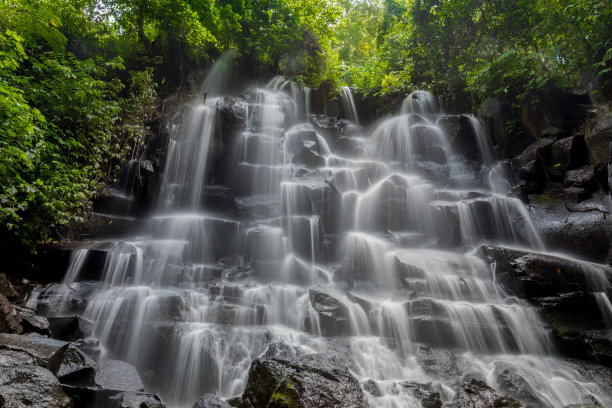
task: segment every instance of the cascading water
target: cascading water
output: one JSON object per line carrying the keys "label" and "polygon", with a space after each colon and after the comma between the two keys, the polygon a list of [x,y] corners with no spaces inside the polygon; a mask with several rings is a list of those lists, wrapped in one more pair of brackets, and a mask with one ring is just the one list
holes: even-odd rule
{"label": "cascading water", "polygon": [[[308,92],[277,78],[265,88],[250,92],[243,133],[237,135],[227,168],[227,181],[242,211],[211,212],[202,204],[207,184],[216,123],[218,92],[208,88],[205,100],[188,106],[184,121],[172,132],[156,215],[144,221],[143,233],[113,245],[97,286],[77,285],[88,252],[76,251],[64,284],[88,300],[82,315],[91,320],[107,355],[136,364],[148,388],[159,392],[171,406],[190,407],[203,393],[215,391],[227,398],[243,392],[251,363],[274,341],[296,346],[301,353],[333,352],[337,346],[331,337],[344,337],[352,359],[351,370],[364,385],[373,381],[381,393],[364,393],[371,407],[420,407],[420,403],[408,383],[429,383],[446,400],[452,399],[458,378],[427,372],[414,355],[422,344],[456,351],[461,373],[497,384],[493,373],[501,366],[514,368],[545,407],[557,407],[591,398],[606,406],[612,404],[610,393],[583,379],[570,365],[555,357],[550,338],[534,309],[505,293],[495,280],[495,267],[476,255],[474,248],[485,243],[543,250],[543,245],[521,201],[490,192],[485,182],[473,189],[480,170],[465,166],[438,122],[440,107],[436,98],[421,91],[407,97],[402,114],[380,123],[370,135],[355,135],[341,140],[319,132],[307,121]],[[593,286],[604,314],[610,313],[609,273],[601,268],[593,276]],[[315,306],[317,293],[334,298],[341,316],[320,315]],[[495,165],[489,144],[478,136],[486,166]],[[70,303],[62,303],[53,311],[57,315],[75,311]],[[221,78],[207,78],[207,84],[221,83]]]}

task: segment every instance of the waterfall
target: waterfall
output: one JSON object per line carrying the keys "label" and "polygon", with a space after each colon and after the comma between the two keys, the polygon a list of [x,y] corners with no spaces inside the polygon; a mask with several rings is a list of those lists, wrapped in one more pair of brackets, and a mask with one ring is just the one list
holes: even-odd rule
{"label": "waterfall", "polygon": [[359,126],[359,120],[356,107],[351,89],[347,86],[341,87],[342,99],[344,110],[350,121],[355,124]]}
{"label": "waterfall", "polygon": [[[185,106],[183,118],[171,132],[156,213],[145,220],[139,233],[112,244],[97,283],[79,286],[88,251],[75,252],[65,280],[87,302],[84,308],[75,312],[68,301],[61,304],[56,314],[79,313],[94,322],[96,335],[104,347],[104,357],[122,358],[146,373],[146,389],[158,390],[170,407],[191,407],[205,392],[218,392],[223,398],[241,394],[247,383],[250,364],[274,342],[286,343],[306,352],[326,352],[343,344],[352,363],[351,370],[361,383],[376,382],[381,395],[365,394],[371,407],[421,407],[420,402],[406,382],[428,383],[446,402],[454,397],[453,387],[460,378],[428,372],[414,356],[422,345],[455,351],[463,374],[496,382],[492,375],[498,366],[512,367],[534,391],[544,406],[561,407],[589,395],[603,404],[611,404],[610,393],[585,379],[572,366],[555,357],[551,338],[534,307],[507,294],[496,279],[495,268],[474,252],[482,244],[545,250],[522,202],[502,195],[479,178],[480,170],[468,167],[453,148],[447,131],[438,124],[441,108],[438,99],[420,90],[406,98],[401,114],[383,120],[370,132],[339,137],[309,122],[309,92],[279,77],[248,93],[243,130],[232,136],[231,152],[222,157],[228,173],[221,186],[212,184],[210,175],[221,92],[215,85],[224,83],[226,60],[211,70],[202,95]],[[606,289],[609,285],[605,267],[586,266],[596,300],[608,322],[612,317],[612,308]],[[493,170],[496,161],[482,123],[471,117],[484,165]],[[229,189],[233,204],[210,209],[203,198],[211,187]],[[320,314],[314,300],[318,294],[333,301],[338,315]],[[341,89],[349,120],[359,122],[350,88]]]}

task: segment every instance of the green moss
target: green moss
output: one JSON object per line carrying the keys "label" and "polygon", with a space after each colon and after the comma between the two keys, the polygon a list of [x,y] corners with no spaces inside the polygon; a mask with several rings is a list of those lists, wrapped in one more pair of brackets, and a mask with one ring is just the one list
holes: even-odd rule
{"label": "green moss", "polygon": [[297,394],[296,390],[292,387],[291,383],[288,379],[284,379],[278,384],[267,405],[267,408],[298,408],[297,398]]}

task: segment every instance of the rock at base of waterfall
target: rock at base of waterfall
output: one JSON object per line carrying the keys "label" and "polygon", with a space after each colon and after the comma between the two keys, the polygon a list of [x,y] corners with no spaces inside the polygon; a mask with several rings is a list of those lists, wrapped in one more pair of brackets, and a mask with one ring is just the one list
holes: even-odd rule
{"label": "rock at base of waterfall", "polygon": [[291,401],[295,407],[309,407],[322,406],[329,407],[360,408],[365,406],[363,393],[357,379],[352,376],[349,371],[334,358],[323,354],[307,354],[293,360],[286,360],[274,358],[270,359],[262,358],[254,360],[249,371],[249,377],[243,397],[244,401],[248,399],[255,408],[266,407],[270,402],[279,407],[282,401]]}
{"label": "rock at base of waterfall", "polygon": [[332,336],[345,334],[348,332],[349,326],[347,317],[348,313],[346,307],[330,294],[321,287],[316,287],[309,290],[310,301],[314,309],[318,312],[321,331],[325,335]]}
{"label": "rock at base of waterfall", "polygon": [[131,391],[120,393],[110,398],[110,400],[116,402],[115,408],[166,408],[166,406],[158,395],[141,392]]}
{"label": "rock at base of waterfall", "polygon": [[34,358],[28,354],[24,352],[13,350],[0,349],[0,368],[6,368],[23,365],[30,365],[35,364]]}
{"label": "rock at base of waterfall", "polygon": [[469,383],[463,383],[459,389],[451,403],[445,405],[445,408],[483,408],[487,407],[504,408],[527,408],[523,404],[509,397],[501,396],[483,382],[473,378]]}
{"label": "rock at base of waterfall", "polygon": [[125,362],[117,360],[106,360],[99,363],[95,378],[95,383],[99,388],[109,390],[122,392],[123,391],[144,391],[144,386],[140,377],[135,367]]}
{"label": "rock at base of waterfall", "polygon": [[4,273],[0,273],[0,295],[2,295],[10,299],[14,299],[17,295],[17,292],[14,286],[9,281]]}
{"label": "rock at base of waterfall", "polygon": [[505,394],[511,397],[533,406],[542,406],[546,405],[537,397],[537,392],[519,372],[517,369],[510,364],[503,362],[496,362],[493,373],[499,386],[499,390]]}
{"label": "rock at base of waterfall", "polygon": [[[562,257],[508,248],[491,246],[481,246],[475,253],[485,260],[496,263],[496,280],[508,290],[520,297],[533,298],[552,296],[557,296],[562,293],[569,293],[578,291],[589,292],[593,283],[591,273],[583,262]],[[612,270],[608,266],[591,264],[591,267],[598,270],[593,275],[602,274],[612,278]]]}
{"label": "rock at base of waterfall", "polygon": [[32,310],[14,305],[4,296],[0,294],[0,332],[18,334],[35,332],[45,335],[49,333],[49,324],[46,318],[38,315]]}
{"label": "rock at base of waterfall", "polygon": [[72,407],[74,402],[65,394],[57,378],[48,370],[39,366],[29,365],[21,365],[0,370],[0,401],[2,406],[11,407],[20,407],[43,408],[52,407],[57,408]]}
{"label": "rock at base of waterfall", "polygon": [[206,394],[199,400],[193,405],[193,408],[231,408],[232,406],[219,397],[217,394]]}
{"label": "rock at base of waterfall", "polygon": [[92,384],[95,372],[96,366],[95,362],[71,344],[64,352],[63,357],[59,364],[53,370],[54,374],[59,378],[62,383],[68,383],[72,384],[76,383],[89,385]]}
{"label": "rock at base of waterfall", "polygon": [[73,341],[91,336],[93,333],[93,323],[79,316],[73,315],[74,316],[56,317],[49,317],[49,329],[53,338],[68,341]]}
{"label": "rock at base of waterfall", "polygon": [[63,357],[65,351],[68,346],[68,342],[32,335],[0,334],[0,348],[10,350],[26,353],[33,358],[35,364],[51,369],[59,365]]}
{"label": "rock at base of waterfall", "polygon": [[442,350],[430,347],[421,344],[417,349],[416,355],[416,359],[418,363],[428,375],[450,379],[456,378],[460,376],[461,372],[458,367],[457,360],[457,356],[453,352],[446,350]]}

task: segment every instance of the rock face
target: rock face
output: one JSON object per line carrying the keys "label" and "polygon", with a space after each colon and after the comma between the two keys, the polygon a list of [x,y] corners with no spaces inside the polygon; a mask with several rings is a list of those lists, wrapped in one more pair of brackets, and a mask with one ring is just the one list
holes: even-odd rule
{"label": "rock face", "polygon": [[579,291],[598,291],[603,290],[592,287],[601,279],[604,287],[612,278],[612,269],[602,265],[589,264],[565,258],[525,251],[499,247],[483,246],[479,248],[478,253],[483,259],[496,262],[496,278],[504,287],[516,295],[532,299],[540,297],[557,296],[561,293],[569,293]]}
{"label": "rock face", "polygon": [[461,385],[457,393],[451,403],[445,405],[445,408],[526,408],[526,406],[511,398],[507,397],[501,396],[483,382],[478,380],[473,379],[469,383],[465,383]]}
{"label": "rock face", "polygon": [[116,402],[115,408],[165,408],[166,406],[162,401],[158,395],[132,391],[120,393],[109,399]]}
{"label": "rock face", "polygon": [[95,378],[95,385],[102,389],[120,392],[129,391],[144,391],[144,386],[136,369],[131,365],[125,362],[117,360],[107,360],[99,363]]}
{"label": "rock face", "polygon": [[49,329],[53,338],[68,341],[73,341],[91,336],[93,333],[93,323],[90,322],[78,316],[70,316],[66,317],[49,317]]}
{"label": "rock face", "polygon": [[320,286],[309,290],[310,301],[314,309],[318,312],[319,316],[321,330],[327,335],[338,335],[346,333],[348,329],[347,311],[345,306],[336,299],[329,293],[324,290]]}
{"label": "rock face", "polygon": [[308,354],[293,360],[287,360],[276,358],[263,358],[257,359],[252,363],[246,388],[242,400],[249,400],[254,408],[275,407],[293,407],[308,408],[339,407],[348,408],[365,407],[363,394],[358,381],[351,375],[349,371],[334,359],[322,354]]}
{"label": "rock face", "polygon": [[5,296],[0,295],[0,332],[17,334],[34,332],[42,334],[49,334],[49,324],[46,318],[39,316],[33,311],[29,309],[13,305]]}
{"label": "rock face", "polygon": [[0,370],[0,405],[7,407],[22,408],[20,407],[43,408],[53,407],[62,408],[74,407],[72,401],[64,392],[57,378],[48,370],[39,366],[27,365],[5,368]]}
{"label": "rock face", "polygon": [[215,394],[206,394],[197,402],[193,406],[193,408],[230,408],[231,406],[217,395]]}
{"label": "rock face", "polygon": [[0,348],[21,352],[30,355],[34,360],[35,364],[45,367],[48,369],[53,370],[59,366],[63,358],[64,353],[68,346],[67,342],[42,337],[30,336],[24,336],[9,334],[0,334]]}

